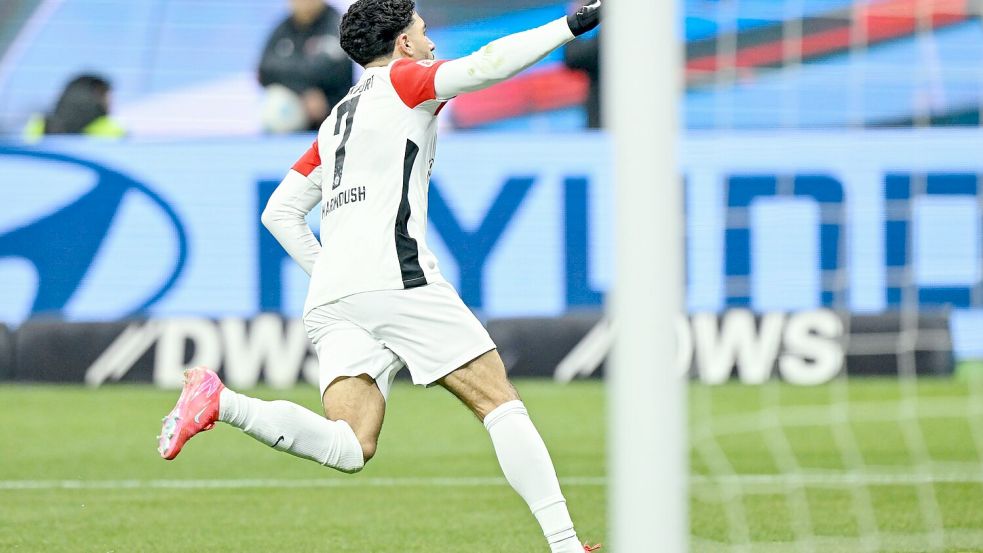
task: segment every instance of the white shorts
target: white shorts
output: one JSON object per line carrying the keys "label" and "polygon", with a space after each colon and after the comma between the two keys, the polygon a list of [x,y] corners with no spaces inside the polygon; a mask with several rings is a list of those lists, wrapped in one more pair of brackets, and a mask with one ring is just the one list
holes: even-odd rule
{"label": "white shorts", "polygon": [[394,377],[404,366],[408,368],[414,384],[429,385],[495,347],[487,331],[463,302],[450,284],[438,282],[411,289],[371,291],[351,295],[313,309],[303,319],[319,360],[319,379],[321,395],[338,378],[365,374],[374,379],[387,399]]}

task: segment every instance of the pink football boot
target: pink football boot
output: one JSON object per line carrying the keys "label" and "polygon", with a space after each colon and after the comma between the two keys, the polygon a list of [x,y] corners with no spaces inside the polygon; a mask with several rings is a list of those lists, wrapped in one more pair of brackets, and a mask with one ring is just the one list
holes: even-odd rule
{"label": "pink football boot", "polygon": [[195,367],[184,372],[185,383],[181,394],[175,406],[169,414],[162,419],[163,423],[161,433],[158,437],[158,451],[164,459],[171,460],[175,458],[189,439],[198,433],[212,429],[219,415],[219,395],[224,386],[216,373],[204,367]]}

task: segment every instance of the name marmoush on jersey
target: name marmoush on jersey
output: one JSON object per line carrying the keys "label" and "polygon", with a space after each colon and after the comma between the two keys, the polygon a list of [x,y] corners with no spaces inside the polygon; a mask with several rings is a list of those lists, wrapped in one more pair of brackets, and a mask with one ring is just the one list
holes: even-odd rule
{"label": "name marmoush on jersey", "polygon": [[326,216],[334,210],[349,204],[366,200],[366,186],[355,187],[342,191],[327,199],[323,202],[322,217]]}

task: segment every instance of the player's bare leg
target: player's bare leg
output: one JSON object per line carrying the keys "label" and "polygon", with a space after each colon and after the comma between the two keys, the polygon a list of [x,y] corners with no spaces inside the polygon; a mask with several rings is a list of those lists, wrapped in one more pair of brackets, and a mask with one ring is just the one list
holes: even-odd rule
{"label": "player's bare leg", "polygon": [[492,350],[480,356],[438,381],[440,385],[444,387],[459,399],[482,421],[495,409],[507,402],[520,400],[517,391],[507,378],[505,369],[497,350]]}
{"label": "player's bare leg", "polygon": [[360,444],[364,461],[368,462],[375,453],[384,418],[386,402],[382,393],[373,379],[364,374],[356,377],[346,377],[337,379],[326,389],[322,399],[325,415],[329,420],[346,422],[354,432]]}
{"label": "player's bare leg", "polygon": [[515,389],[508,380],[505,369],[497,350],[491,350],[440,380],[441,385],[461,400],[484,424],[490,435],[504,475],[513,488],[527,503],[540,524],[553,553],[583,553],[586,549],[579,541],[566,506],[550,456],[540,435],[531,420]]}

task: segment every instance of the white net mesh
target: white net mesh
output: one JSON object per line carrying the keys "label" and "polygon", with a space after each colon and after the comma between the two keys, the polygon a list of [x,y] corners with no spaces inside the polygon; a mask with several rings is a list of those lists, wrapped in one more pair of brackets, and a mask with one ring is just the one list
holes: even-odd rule
{"label": "white net mesh", "polygon": [[[830,142],[827,164],[820,155],[803,156],[799,170],[776,169],[774,160],[731,162],[739,168],[728,173],[702,168],[698,155],[687,159],[690,310],[741,308],[758,313],[754,329],[728,351],[728,335],[737,336],[737,317],[719,316],[714,340],[702,352],[696,315],[690,326],[695,350],[690,400],[692,550],[699,551],[983,551],[983,385],[965,363],[966,344],[983,342],[983,327],[963,325],[983,308],[983,172],[977,162],[938,154],[947,139],[983,144],[978,126],[983,104],[983,30],[979,3],[966,0],[725,1],[688,3],[687,115],[690,130],[741,134],[746,141],[774,144],[776,130],[794,143],[806,128],[823,132],[803,149],[823,140],[878,143],[880,128],[889,127],[892,139],[867,151],[907,142],[911,159],[880,162],[850,156]],[[788,315],[773,347],[768,342],[768,311],[794,312],[822,308],[834,311],[844,327],[837,339],[845,356],[845,369],[823,385],[799,387],[780,381],[792,318]],[[708,178],[724,189],[719,193],[724,279],[708,284],[699,260],[704,221],[692,206],[706,197],[699,187]],[[856,224],[858,196],[880,196],[877,261],[882,287],[871,293],[863,288],[864,226]],[[707,385],[713,349],[737,366],[735,373],[746,381],[755,363],[775,368],[773,381],[753,386],[731,382]],[[808,276],[791,270],[761,276],[770,247],[793,262],[802,249],[821,268]],[[801,179],[806,175],[866,181],[843,186],[844,199],[827,199]],[[735,201],[736,178],[757,178],[756,190],[748,201]],[[816,230],[791,239],[804,213]],[[770,208],[786,215],[770,225],[760,221]],[[814,298],[801,303],[794,292],[797,281]],[[715,286],[722,291],[708,300],[705,290]],[[797,211],[797,199],[815,207]],[[701,24],[712,30],[695,37]],[[858,129],[874,129],[859,139]]]}

